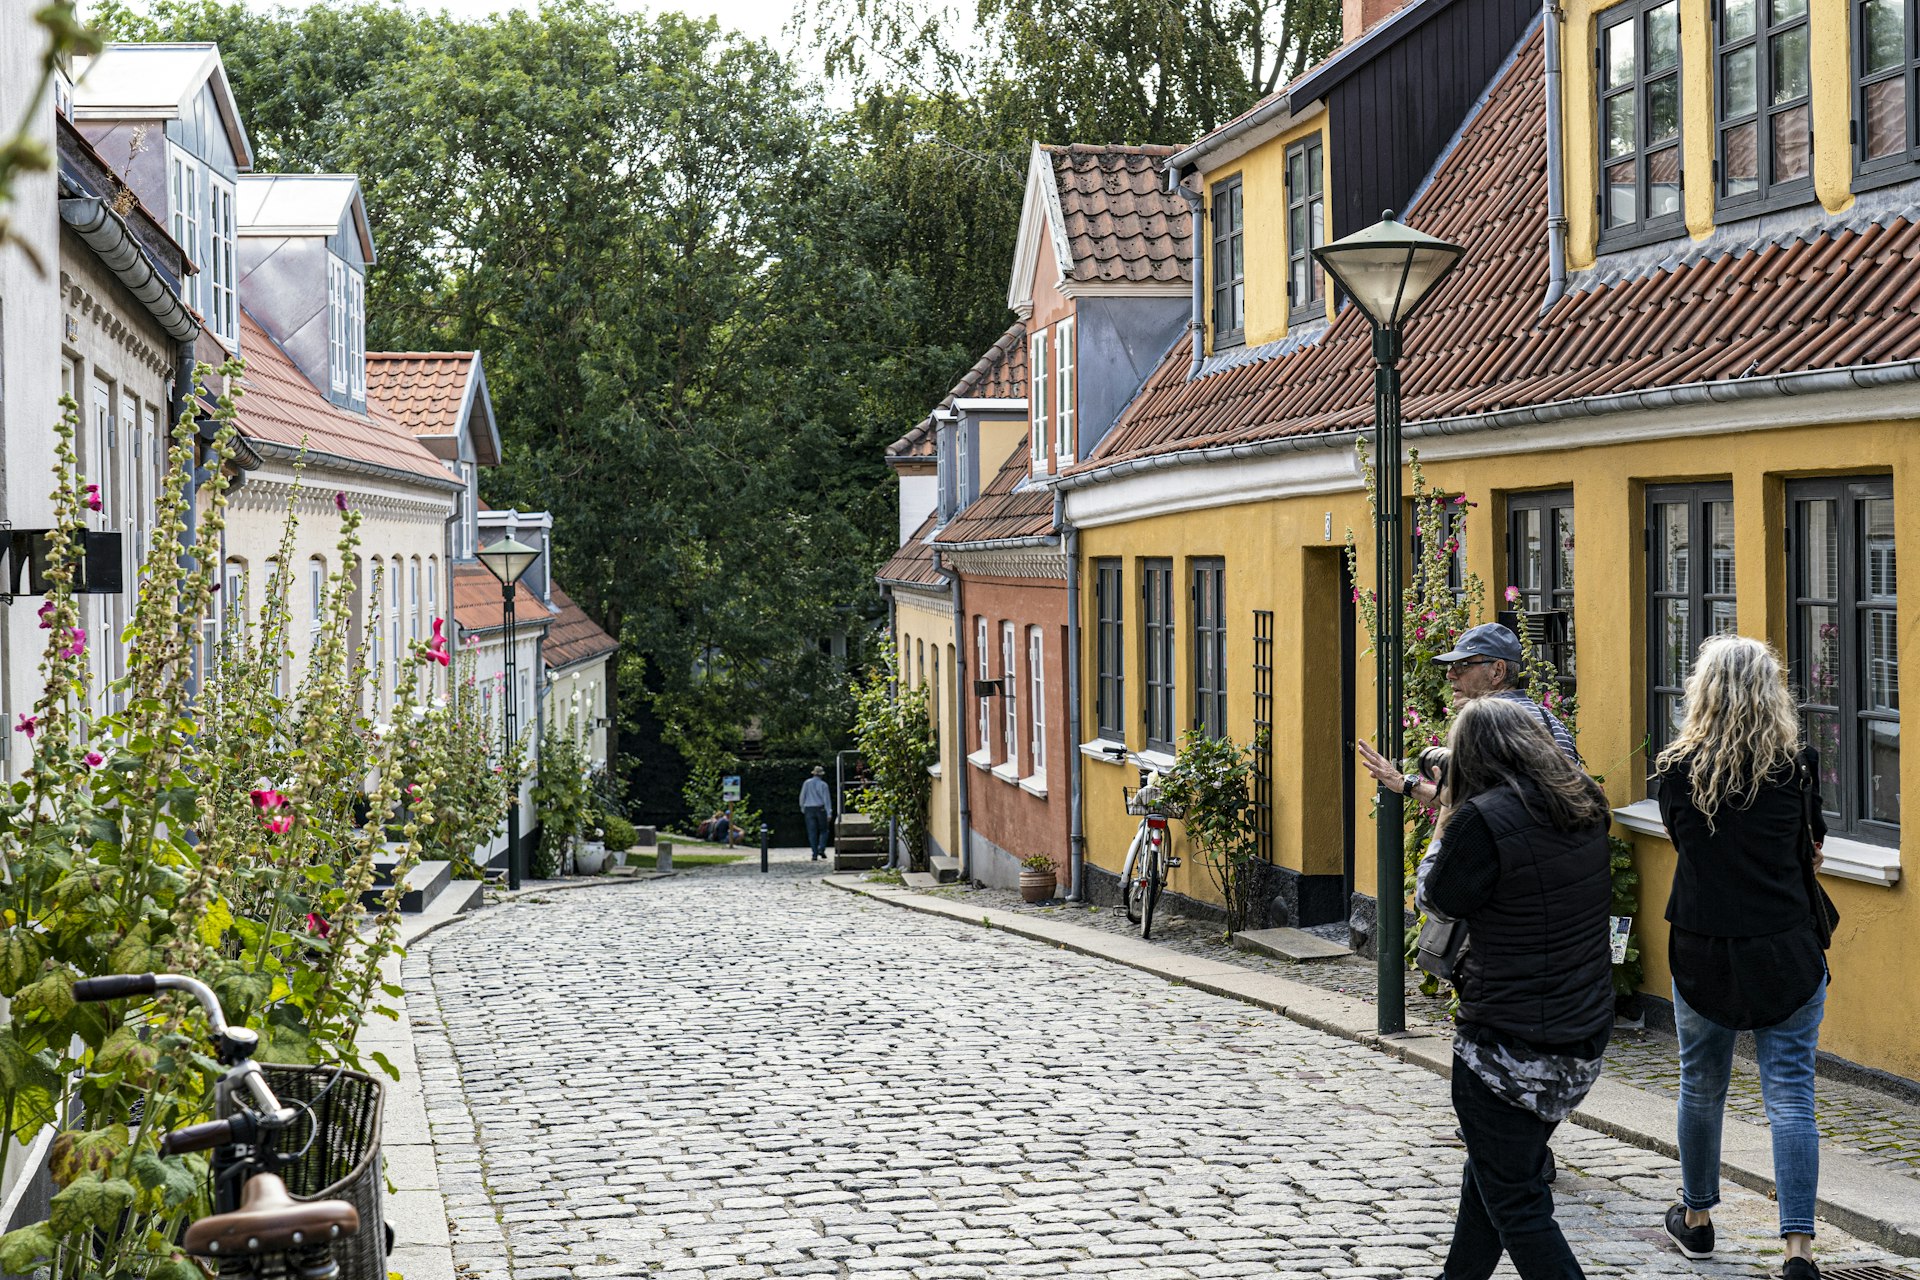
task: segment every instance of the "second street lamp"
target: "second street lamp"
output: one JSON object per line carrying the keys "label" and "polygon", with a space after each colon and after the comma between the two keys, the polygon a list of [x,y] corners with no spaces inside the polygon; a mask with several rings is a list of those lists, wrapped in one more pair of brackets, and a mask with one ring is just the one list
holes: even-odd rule
{"label": "second street lamp", "polygon": [[[503,768],[511,764],[517,735],[517,670],[515,650],[515,610],[517,581],[539,557],[540,552],[508,536],[478,550],[475,557],[502,583],[505,646],[503,718],[504,742]],[[520,889],[522,875],[522,859],[520,845],[520,786],[517,777],[513,783],[508,814],[508,888]]]}
{"label": "second street lamp", "polygon": [[[1404,640],[1400,388],[1398,367],[1404,324],[1462,257],[1464,249],[1401,224],[1389,209],[1375,225],[1313,250],[1314,256],[1372,323],[1375,366],[1376,614],[1382,634],[1375,638],[1378,751],[1398,766],[1404,761]],[[1380,785],[1376,813],[1376,941],[1378,1029],[1383,1033],[1405,1030],[1403,893],[1405,857],[1403,796]]]}

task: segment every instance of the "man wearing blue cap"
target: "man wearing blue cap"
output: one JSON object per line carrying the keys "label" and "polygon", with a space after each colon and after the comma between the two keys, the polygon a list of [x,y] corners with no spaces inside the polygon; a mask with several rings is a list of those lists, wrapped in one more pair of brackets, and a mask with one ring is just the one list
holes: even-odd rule
{"label": "man wearing blue cap", "polygon": [[[1583,764],[1570,731],[1551,711],[1537,703],[1519,686],[1524,676],[1525,656],[1517,635],[1503,624],[1493,623],[1474,626],[1460,636],[1455,648],[1432,659],[1443,665],[1457,705],[1482,697],[1496,697],[1518,702],[1537,716],[1567,757],[1577,765]],[[1364,741],[1356,744],[1363,764],[1377,782],[1423,806],[1436,803],[1436,785],[1415,775],[1401,775],[1397,762],[1388,761]]]}

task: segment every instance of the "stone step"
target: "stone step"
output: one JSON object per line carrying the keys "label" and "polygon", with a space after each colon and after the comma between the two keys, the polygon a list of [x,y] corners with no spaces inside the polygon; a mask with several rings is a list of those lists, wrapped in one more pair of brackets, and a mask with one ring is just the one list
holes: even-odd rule
{"label": "stone step", "polygon": [[960,875],[961,865],[958,858],[944,855],[938,855],[930,857],[930,864],[933,873],[941,884],[957,881]]}
{"label": "stone step", "polygon": [[837,834],[841,836],[866,836],[874,833],[875,826],[865,815],[854,813],[843,813],[835,824]]}
{"label": "stone step", "polygon": [[833,857],[833,869],[837,871],[852,870],[870,870],[884,866],[887,860],[884,853],[877,850],[870,852],[853,853],[836,847]]}
{"label": "stone step", "polygon": [[1352,954],[1351,948],[1327,940],[1306,931],[1294,928],[1275,928],[1239,932],[1232,934],[1232,944],[1238,947],[1288,961],[1303,962],[1337,959]]}
{"label": "stone step", "polygon": [[857,837],[842,837],[834,842],[834,847],[841,851],[864,854],[883,850],[884,842],[880,836],[859,836]]}
{"label": "stone step", "polygon": [[906,872],[903,876],[903,882],[907,887],[915,889],[928,889],[935,888],[940,882],[934,874],[925,872]]}
{"label": "stone step", "polygon": [[[417,914],[425,910],[451,883],[451,863],[446,861],[422,861],[414,866],[407,874],[400,901],[400,910],[407,914]],[[377,857],[375,861],[375,887],[363,893],[363,906],[378,911],[387,888],[393,884],[393,873],[398,860]]]}

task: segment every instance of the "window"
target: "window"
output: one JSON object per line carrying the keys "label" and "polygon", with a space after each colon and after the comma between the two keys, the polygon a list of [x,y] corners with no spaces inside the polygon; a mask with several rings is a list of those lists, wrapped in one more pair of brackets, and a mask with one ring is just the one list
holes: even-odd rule
{"label": "window", "polygon": [[1649,670],[1650,694],[1648,760],[1653,760],[1678,732],[1684,720],[1683,688],[1699,643],[1709,636],[1736,630],[1734,521],[1730,485],[1715,484],[1650,488],[1647,493],[1650,601]]}
{"label": "window", "polygon": [[1224,586],[1224,562],[1217,558],[1193,560],[1192,565],[1191,599],[1193,604],[1193,652],[1195,697],[1194,726],[1208,739],[1218,739],[1226,734]]}
{"label": "window", "polygon": [[955,513],[969,504],[972,498],[971,455],[970,440],[966,422],[962,420],[954,424],[957,466]]}
{"label": "window", "polygon": [[426,567],[426,607],[430,615],[437,618],[442,616],[438,593],[437,570],[437,557],[429,557]]}
{"label": "window", "polygon": [[1880,844],[1899,844],[1899,686],[1895,512],[1890,478],[1801,481],[1789,485],[1789,662],[1808,741],[1820,754],[1821,789],[1830,829]]}
{"label": "window", "polygon": [[416,641],[421,640],[423,627],[422,616],[422,565],[419,557],[413,557],[410,566],[408,623],[409,639]]}
{"label": "window", "polygon": [[[1560,674],[1562,687],[1571,689],[1576,675],[1573,636],[1574,511],[1572,490],[1555,490],[1510,494],[1507,499],[1508,531],[1508,584],[1507,603],[1512,614],[1525,616],[1529,642],[1546,647]],[[1521,618],[1516,615],[1509,624],[1518,631]]]}
{"label": "window", "polygon": [[938,764],[941,742],[941,714],[943,698],[943,692],[940,681],[940,650],[937,642],[933,650],[931,661],[931,683],[928,702],[932,741],[935,750],[936,768]]}
{"label": "window", "polygon": [[1173,751],[1174,658],[1172,562],[1164,559],[1145,561],[1143,565],[1144,714],[1145,736],[1148,749]]}
{"label": "window", "polygon": [[1121,742],[1125,741],[1123,653],[1123,616],[1124,594],[1121,560],[1116,559],[1094,560],[1096,627],[1096,723],[1101,737]]}
{"label": "window", "polygon": [[1029,443],[1032,466],[1035,472],[1047,471],[1047,426],[1049,422],[1050,387],[1047,334],[1043,331],[1032,335],[1030,349],[1030,381],[1032,392]]}
{"label": "window", "polygon": [[1322,146],[1321,137],[1317,133],[1287,148],[1287,169],[1289,288],[1290,323],[1325,318],[1324,271],[1310,251],[1324,243],[1325,227]]}
{"label": "window", "polygon": [[1770,203],[1773,197],[1794,198],[1811,191],[1811,137],[1808,0],[1719,0],[1716,9],[1718,198],[1723,206]]}
{"label": "window", "polygon": [[237,626],[243,621],[246,602],[246,574],[244,561],[230,557],[225,563],[222,589],[223,603],[221,612],[227,626]]}
{"label": "window", "polygon": [[393,662],[395,666],[395,680],[392,685],[397,689],[399,682],[399,673],[404,669],[407,659],[402,610],[402,578],[404,574],[404,560],[396,555],[391,561],[388,573],[388,598]]}
{"label": "window", "polygon": [[1216,349],[1240,343],[1244,337],[1245,289],[1244,275],[1243,196],[1241,180],[1236,177],[1213,187],[1212,197],[1213,252],[1212,265],[1213,315],[1213,340]]}
{"label": "window", "polygon": [[1678,231],[1682,222],[1680,127],[1681,97],[1678,0],[1662,0],[1658,3],[1635,2],[1610,12],[1600,30],[1596,57],[1599,84],[1600,192],[1596,200],[1602,235],[1630,231]]}
{"label": "window", "polygon": [[378,708],[383,681],[384,661],[384,629],[380,606],[382,595],[382,568],[379,559],[367,561],[368,598],[370,605],[367,627],[369,636],[370,664],[373,680],[371,696],[374,708]]}
{"label": "window", "polygon": [[[976,681],[990,680],[987,658],[987,623],[984,617],[976,616]],[[979,737],[979,752],[984,757],[990,757],[990,704],[987,697],[976,693],[977,713]]]}
{"label": "window", "polygon": [[308,566],[308,578],[311,634],[317,636],[322,629],[325,607],[326,571],[324,559],[317,557],[311,557]]}
{"label": "window", "polygon": [[365,334],[365,282],[362,273],[349,270],[347,277],[347,315],[346,326],[347,348],[346,358],[350,397],[363,401],[366,395]]}
{"label": "window", "polygon": [[235,190],[231,182],[209,171],[205,175],[209,196],[208,226],[210,243],[208,269],[204,274],[208,306],[207,317],[215,333],[231,346],[238,341],[237,307],[235,293],[236,239],[234,221]]}
{"label": "window", "polygon": [[1057,394],[1055,398],[1057,419],[1056,457],[1062,467],[1077,459],[1077,390],[1075,382],[1076,351],[1075,346],[1075,321],[1072,317],[1061,320],[1055,327],[1056,343]]}
{"label": "window", "polygon": [[1030,730],[1030,774],[1043,775],[1046,769],[1043,634],[1042,628],[1036,626],[1028,629],[1027,645],[1029,670]]}
{"label": "window", "polygon": [[[1439,556],[1445,574],[1448,588],[1457,601],[1464,599],[1466,578],[1466,515],[1468,508],[1461,495],[1439,494],[1437,505],[1446,534],[1442,542],[1449,545]],[[1411,529],[1410,546],[1411,573],[1416,575],[1436,570],[1426,559],[1427,537],[1423,523],[1428,509],[1425,505],[1409,503],[1406,525]]]}
{"label": "window", "polygon": [[[201,241],[202,216],[207,206],[203,201],[203,176],[200,164],[177,147],[168,144],[169,172],[170,232],[195,266],[205,266],[207,255]],[[204,271],[189,279],[186,286],[187,297],[198,309],[208,309],[208,302],[200,293],[211,274]]]}
{"label": "window", "polygon": [[342,260],[330,254],[327,259],[328,273],[329,343],[329,376],[331,389],[337,393],[347,392],[348,339],[347,335],[348,315],[348,268]]}
{"label": "window", "polygon": [[1009,769],[1018,772],[1018,740],[1016,644],[1014,623],[1004,621],[1001,625],[1001,677],[1003,709],[1003,738],[1004,762]]}
{"label": "window", "polygon": [[1272,778],[1273,674],[1273,613],[1263,610],[1254,612],[1253,713],[1254,744],[1251,796],[1258,857],[1272,863]]}
{"label": "window", "polygon": [[1920,89],[1920,57],[1916,56],[1913,38],[1916,14],[1912,0],[1857,0],[1855,7],[1855,97],[1853,113],[1856,172],[1862,175],[1892,171],[1895,176],[1907,176],[1905,168],[1920,160],[1920,144],[1916,143],[1913,104]]}

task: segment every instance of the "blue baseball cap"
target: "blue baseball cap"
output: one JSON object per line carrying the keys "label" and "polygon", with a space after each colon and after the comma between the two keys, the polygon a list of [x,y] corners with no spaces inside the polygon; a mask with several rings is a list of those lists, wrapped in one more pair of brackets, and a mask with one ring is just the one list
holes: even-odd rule
{"label": "blue baseball cap", "polygon": [[1472,627],[1460,636],[1453,650],[1436,656],[1433,661],[1440,663],[1451,663],[1474,657],[1505,660],[1512,669],[1524,663],[1525,657],[1518,638],[1512,630],[1497,622]]}

